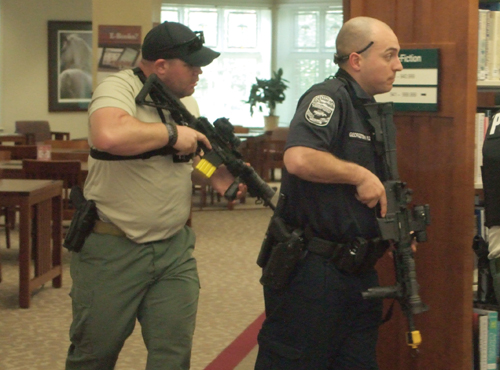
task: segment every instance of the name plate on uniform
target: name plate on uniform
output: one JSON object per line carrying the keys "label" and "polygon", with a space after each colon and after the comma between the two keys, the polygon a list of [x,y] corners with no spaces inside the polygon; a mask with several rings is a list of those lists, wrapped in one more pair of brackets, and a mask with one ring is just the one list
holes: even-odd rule
{"label": "name plate on uniform", "polygon": [[395,111],[429,111],[434,112],[438,110],[438,81],[439,49],[400,49],[399,58],[403,66],[403,70],[396,73],[396,78],[391,91],[387,93],[374,96],[377,102],[393,102]]}

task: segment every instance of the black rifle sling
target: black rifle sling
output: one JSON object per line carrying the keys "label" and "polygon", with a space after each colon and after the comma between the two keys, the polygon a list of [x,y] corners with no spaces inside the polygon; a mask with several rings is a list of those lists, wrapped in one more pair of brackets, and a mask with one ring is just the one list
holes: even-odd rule
{"label": "black rifle sling", "polygon": [[[173,154],[177,151],[170,147],[164,147],[136,155],[128,156],[115,155],[107,152],[100,151],[92,147],[90,151],[90,156],[95,159],[111,161],[118,160],[148,159],[154,156],[161,155],[168,155]],[[147,80],[144,74],[140,68],[137,67],[133,69],[134,74],[137,75],[143,84]],[[163,123],[166,123],[166,119],[163,111],[159,108],[157,108],[160,117]],[[150,94],[152,99],[157,103],[155,94]]]}
{"label": "black rifle sling", "polygon": [[[361,100],[356,94],[351,84],[345,77],[341,76],[336,76],[335,78],[343,83],[347,91],[356,110],[360,111],[362,113],[365,122],[371,134],[373,139],[375,134],[373,126],[369,123],[370,115],[367,110],[364,103]],[[375,140],[372,140],[375,146],[376,153],[381,156],[383,148],[382,148],[377,144]]]}
{"label": "black rifle sling", "polygon": [[[343,83],[347,91],[356,110],[360,111],[363,115],[364,121],[371,135],[372,140],[372,144],[377,155],[381,159],[381,164],[377,163],[377,166],[381,166],[383,167],[378,169],[387,180],[388,174],[391,172],[390,165],[384,158],[386,152],[386,148],[384,142],[385,138],[380,137],[380,132],[378,132],[371,121],[374,117],[370,113],[367,108],[367,106],[371,106],[380,105],[380,103],[372,103],[364,104],[357,95],[349,81],[345,77],[336,75],[335,78]],[[373,114],[373,106],[369,109]]]}

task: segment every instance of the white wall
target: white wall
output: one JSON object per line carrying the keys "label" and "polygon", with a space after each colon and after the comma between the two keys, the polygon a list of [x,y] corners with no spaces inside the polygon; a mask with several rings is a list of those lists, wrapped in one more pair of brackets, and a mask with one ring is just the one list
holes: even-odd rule
{"label": "white wall", "polygon": [[48,120],[53,131],[69,131],[72,138],[87,137],[87,112],[48,112],[48,50],[47,21],[55,20],[92,21],[92,0],[0,0],[0,126],[6,132],[14,132],[14,121],[19,120]]}

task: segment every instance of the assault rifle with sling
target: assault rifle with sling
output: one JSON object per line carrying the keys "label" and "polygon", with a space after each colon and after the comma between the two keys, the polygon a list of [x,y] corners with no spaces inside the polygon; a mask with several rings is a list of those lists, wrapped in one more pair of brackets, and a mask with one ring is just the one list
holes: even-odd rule
{"label": "assault rifle with sling", "polygon": [[423,303],[418,293],[419,287],[417,280],[412,242],[414,238],[419,242],[427,241],[426,226],[430,224],[430,210],[428,205],[416,206],[412,209],[408,208],[411,198],[412,191],[399,178],[396,156],[396,130],[393,120],[392,111],[392,103],[364,104],[368,116],[368,120],[374,131],[375,144],[379,155],[383,155],[384,169],[384,185],[387,197],[387,215],[383,218],[377,218],[381,239],[393,242],[394,246],[393,256],[396,276],[396,285],[371,288],[361,294],[365,299],[394,298],[398,301],[408,321],[409,329],[407,336],[407,344],[416,350],[421,342],[420,332],[415,328],[414,315],[427,311],[429,307]]}
{"label": "assault rifle with sling", "polygon": [[[240,143],[239,139],[234,134],[234,128],[227,118],[218,118],[213,125],[204,117],[196,118],[188,111],[178,98],[173,95],[155,74],[151,74],[146,80],[143,87],[136,98],[136,104],[150,106],[160,109],[168,110],[176,123],[183,124],[204,134],[211,143],[212,149],[207,148],[203,143],[199,142],[199,146],[203,152],[202,159],[195,168],[201,172],[209,179],[219,166],[224,165],[236,179],[223,195],[229,200],[235,200],[239,182],[246,184],[249,195],[256,198],[274,210],[275,207],[271,201],[275,192],[255,171],[252,167],[246,164],[242,159],[241,153],[236,150]],[[146,100],[148,94],[152,100]]]}

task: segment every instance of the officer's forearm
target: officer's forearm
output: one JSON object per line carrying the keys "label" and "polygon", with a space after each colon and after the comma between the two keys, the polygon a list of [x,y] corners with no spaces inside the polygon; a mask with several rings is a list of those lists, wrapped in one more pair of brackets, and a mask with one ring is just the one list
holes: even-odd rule
{"label": "officer's forearm", "polygon": [[141,121],[119,108],[108,107],[96,110],[90,117],[90,135],[93,146],[98,150],[117,155],[134,155],[160,148],[166,145],[168,141],[168,132],[164,124],[160,122],[154,123],[146,123]]}
{"label": "officer's forearm", "polygon": [[293,147],[285,150],[284,163],[288,172],[304,180],[321,183],[338,183],[358,185],[369,171],[363,167],[351,162],[341,160],[330,153],[316,150],[311,148],[303,147]]}

